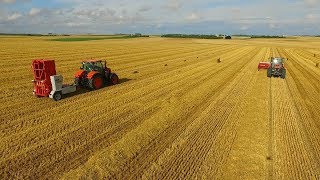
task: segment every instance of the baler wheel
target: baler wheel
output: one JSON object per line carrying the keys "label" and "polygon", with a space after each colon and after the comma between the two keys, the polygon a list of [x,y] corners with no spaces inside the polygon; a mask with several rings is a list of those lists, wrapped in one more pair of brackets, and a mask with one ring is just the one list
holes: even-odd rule
{"label": "baler wheel", "polygon": [[53,99],[56,101],[58,101],[62,99],[62,93],[60,92],[55,92],[53,95]]}

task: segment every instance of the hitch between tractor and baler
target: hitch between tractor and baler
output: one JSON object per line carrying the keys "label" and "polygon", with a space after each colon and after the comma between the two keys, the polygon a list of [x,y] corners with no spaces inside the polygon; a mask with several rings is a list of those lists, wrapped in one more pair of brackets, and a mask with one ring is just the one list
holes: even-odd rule
{"label": "hitch between tractor and baler", "polygon": [[63,95],[75,92],[77,90],[77,86],[75,84],[69,85],[63,85],[63,79],[62,75],[52,75],[54,76],[50,76],[52,86],[52,90],[49,95],[49,98],[51,98],[56,101],[60,100],[62,98],[62,94]]}

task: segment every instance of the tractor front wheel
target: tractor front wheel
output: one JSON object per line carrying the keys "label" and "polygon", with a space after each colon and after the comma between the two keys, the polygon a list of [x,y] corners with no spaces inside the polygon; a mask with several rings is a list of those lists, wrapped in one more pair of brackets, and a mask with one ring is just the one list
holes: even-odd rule
{"label": "tractor front wheel", "polygon": [[102,88],[104,86],[104,82],[103,77],[99,74],[98,74],[94,76],[90,79],[89,78],[88,84],[89,88],[94,89],[92,90],[96,90]]}
{"label": "tractor front wheel", "polygon": [[79,78],[75,78],[74,80],[74,84],[77,86],[82,87],[83,86],[81,82],[81,79]]}
{"label": "tractor front wheel", "polygon": [[284,79],[285,79],[286,75],[286,69],[283,69],[281,74],[281,78]]}
{"label": "tractor front wheel", "polygon": [[268,68],[267,73],[267,77],[271,78],[272,74],[272,68]]}
{"label": "tractor front wheel", "polygon": [[110,76],[110,81],[111,85],[115,85],[119,83],[119,79],[117,75],[114,73],[113,72]]}

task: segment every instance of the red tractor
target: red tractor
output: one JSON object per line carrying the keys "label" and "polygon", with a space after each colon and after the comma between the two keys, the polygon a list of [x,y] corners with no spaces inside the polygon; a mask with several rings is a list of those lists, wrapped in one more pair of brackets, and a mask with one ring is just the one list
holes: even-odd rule
{"label": "red tractor", "polygon": [[75,74],[75,82],[76,86],[89,88],[90,89],[94,90],[99,89],[105,86],[106,85],[114,85],[119,83],[119,79],[117,75],[116,74],[111,72],[111,69],[106,66],[106,61],[98,60],[91,60],[89,61],[83,61],[79,71],[78,70]]}
{"label": "red tractor", "polygon": [[277,57],[273,58],[272,56],[271,60],[269,68],[268,66],[267,77],[273,77],[271,76],[278,77],[282,77],[280,78],[285,79],[286,75],[286,68],[284,66],[284,60],[286,59],[279,57]]}

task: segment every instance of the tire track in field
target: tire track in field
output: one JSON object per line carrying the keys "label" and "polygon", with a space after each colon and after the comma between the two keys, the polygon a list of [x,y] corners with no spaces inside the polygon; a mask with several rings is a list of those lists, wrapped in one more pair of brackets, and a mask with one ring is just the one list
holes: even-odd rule
{"label": "tire track in field", "polygon": [[[64,75],[68,74],[68,72],[70,75],[71,78],[73,75],[74,74],[70,74],[69,72],[73,72],[76,70],[74,67],[74,65],[69,66],[67,67],[62,65],[61,65],[60,61],[61,62],[59,58],[57,58],[57,67],[60,67],[56,70],[61,73],[61,71]],[[19,74],[17,77],[16,73],[13,74],[15,75],[9,75],[8,73],[9,78],[14,78],[13,79],[6,79],[8,82],[12,82],[13,80],[16,81],[21,79],[21,77]],[[29,83],[29,79],[33,79],[31,77],[32,74],[31,69],[28,69],[28,72],[25,74],[30,74],[30,78],[27,80]],[[32,60],[29,60],[24,62],[28,62],[28,65],[24,65],[20,68],[22,69],[26,69],[23,67],[29,67],[30,61]],[[27,93],[26,94],[30,95],[30,91],[28,86],[27,88],[24,88]],[[18,88],[25,84],[26,83],[17,83],[18,87],[15,88]],[[66,62],[69,64],[75,64],[74,60],[74,58],[72,62]],[[155,54],[158,52],[156,51],[150,51],[153,52],[149,54]],[[132,54],[131,57],[128,59],[132,60]],[[122,65],[124,64],[121,59],[121,63]],[[174,53],[176,54],[171,54],[175,56],[178,54]],[[110,67],[116,67],[116,65],[114,65]],[[68,69],[68,67],[73,67],[73,68],[69,69],[71,68]],[[16,72],[11,70],[9,70],[11,71],[9,72]],[[145,63],[151,63],[146,60],[147,62]],[[172,53],[176,51],[169,50],[173,52]],[[169,55],[166,55],[166,57],[169,57]],[[143,60],[139,58],[139,61]],[[137,53],[136,56],[139,56]],[[182,48],[181,48],[182,50],[184,49]],[[76,62],[77,64],[79,63],[77,62]],[[70,77],[69,76],[65,76],[68,77]],[[9,87],[12,88],[12,87],[13,86]],[[132,62],[135,63],[137,62]],[[136,67],[131,67],[134,68]],[[20,103],[21,105],[21,100]],[[96,57],[95,55],[94,57]],[[64,58],[60,58],[62,59]],[[12,107],[14,107],[13,105]],[[64,72],[66,73],[63,73]],[[14,99],[13,100],[14,102]],[[19,104],[19,101],[18,102]]]}
{"label": "tire track in field", "polygon": [[[152,80],[158,77],[164,76],[165,78],[165,74],[169,74],[171,72],[179,73],[179,71],[188,71],[188,69],[192,69],[198,67],[196,66],[201,66],[205,63],[210,63],[210,60],[205,60],[207,61],[200,61],[194,64],[188,65],[179,70],[176,69],[178,68],[167,70],[169,71],[164,71],[163,73],[159,73],[155,76],[151,76],[147,78],[143,79],[144,80],[140,82],[145,82],[145,84],[150,84],[151,81],[152,83]],[[50,115],[50,111],[52,114],[52,110],[55,110],[51,108],[43,112],[41,113],[43,114],[34,114],[34,116],[33,117],[31,116],[30,118],[36,118],[39,116],[47,115],[49,113]],[[23,125],[16,121],[18,121],[18,119],[16,120],[11,120],[11,122],[9,117],[3,117],[5,118],[12,124],[16,126],[19,125]],[[89,97],[84,95],[78,103],[82,103],[80,101],[84,102],[86,102]],[[108,93],[108,92],[101,90],[102,91],[94,92],[97,94]],[[29,122],[29,120],[27,121],[26,117],[22,117],[24,118],[20,120],[27,123]],[[21,102],[18,104],[14,104],[13,107],[20,106],[22,105]],[[11,128],[3,127],[3,129],[13,129]],[[37,102],[41,103],[45,103],[47,102],[39,101]],[[63,104],[59,107],[64,106],[68,106],[65,104]],[[140,87],[140,86],[137,88],[145,88],[144,86]],[[13,128],[16,129],[20,129],[17,127]],[[126,89],[124,86],[122,89]],[[123,94],[125,93],[129,93],[127,92],[123,92]],[[27,124],[22,124],[25,125],[29,125]],[[10,116],[10,112],[9,115],[7,116]],[[3,124],[6,125],[6,123]],[[120,88],[122,87],[121,85]],[[91,93],[86,93],[89,94]]]}
{"label": "tire track in field", "polygon": [[[310,153],[307,140],[305,142],[305,133],[299,124],[299,121],[301,121],[300,117],[294,104],[294,98],[290,92],[290,89],[288,89],[287,81],[285,80],[273,78],[272,83],[272,91],[273,111],[273,119],[274,117],[273,126],[275,138],[274,153],[274,169],[273,178],[283,178],[287,177],[292,178],[304,179],[318,176],[317,164]],[[277,49],[276,53],[282,55],[282,50]],[[287,75],[287,79],[290,78],[291,73]],[[290,67],[286,68],[290,70]]]}
{"label": "tire track in field", "polygon": [[[143,53],[137,52],[125,54],[124,56],[119,56],[113,57],[118,59],[119,63],[116,62],[111,64],[113,65],[111,66],[116,66],[120,63],[121,65],[129,68],[130,69],[137,67],[140,63],[147,64],[153,62],[148,59],[146,59],[142,58],[142,57],[155,54],[163,54],[162,58],[168,58],[172,56],[176,56],[180,53],[184,53],[188,52],[188,49],[184,47],[180,47],[178,48],[161,50],[159,52],[158,50],[152,51],[152,49],[148,51],[144,51]],[[61,72],[61,70],[66,71],[70,64],[74,64],[76,58],[74,58],[69,61],[60,61],[60,58],[56,57],[59,69]],[[199,48],[195,49],[195,48],[190,49],[193,53],[204,51],[210,47],[202,47],[204,48]],[[99,59],[99,55],[94,54],[96,53],[91,53],[95,55],[90,58]],[[105,56],[101,57],[101,58],[105,59]],[[72,72],[75,70],[71,68]],[[122,69],[118,69],[116,70],[120,70]],[[11,76],[9,77],[13,77],[15,76]],[[110,58],[111,57],[107,58],[110,59]],[[80,58],[79,61],[81,61]],[[125,59],[130,59],[128,60]]]}
{"label": "tire track in field", "polygon": [[[241,97],[246,93],[246,89],[250,87],[252,76],[247,76],[251,69],[257,65],[254,62],[255,58],[248,58],[249,59],[245,64],[242,69],[237,71],[239,73],[236,78],[233,79],[234,84],[227,90],[225,88],[223,95],[221,93],[221,99],[210,105],[209,112],[205,112],[200,119],[202,119],[187,136],[184,141],[180,144],[178,148],[171,156],[167,157],[164,163],[160,165],[161,167],[159,172],[154,177],[167,179],[171,178],[178,179],[185,178],[189,179],[205,177],[209,178],[211,173],[216,175],[220,171],[220,167],[225,161],[233,145],[237,132],[235,132],[235,128],[237,121],[232,117],[239,113],[240,113],[237,108],[240,102]],[[201,168],[208,157],[209,154],[214,154],[212,159],[220,159],[209,165],[210,171],[200,172]],[[215,151],[217,145],[221,151]],[[253,57],[257,57],[257,52]]]}
{"label": "tire track in field", "polygon": [[[125,55],[131,52],[136,51],[146,53],[150,53],[150,46],[152,49],[155,42],[149,42],[140,46],[125,45],[117,43],[104,42],[90,43],[91,48],[87,48],[87,46],[83,46],[83,43],[73,43],[73,51],[61,51],[61,45],[63,48],[69,47],[70,44],[62,43],[51,43],[53,42],[46,43],[42,42],[37,45],[35,45],[33,41],[29,41],[27,47],[31,47],[25,51],[26,47],[25,45],[21,46],[15,46],[15,51],[10,51],[10,49],[6,49],[6,52],[4,52],[3,57],[6,57],[7,57],[8,61],[12,61],[12,54],[15,54],[17,52],[16,49],[22,50],[22,53],[17,54],[14,56],[18,59],[22,59],[26,57],[26,53],[30,57],[31,54],[35,58],[43,58],[43,52],[46,52],[46,57],[57,57],[61,56],[66,57],[71,57],[78,56],[82,59],[84,55],[90,54],[105,53],[110,51],[109,48],[112,50],[112,57],[114,56]],[[165,50],[173,48],[177,48],[175,44],[168,48],[168,46],[162,45],[155,47],[160,50]],[[5,61],[7,59],[5,58],[3,59],[6,65],[10,62]],[[67,60],[72,60],[72,58],[67,59],[63,58]],[[102,48],[101,44],[106,46]],[[113,52],[114,48],[117,52]],[[90,56],[84,58],[92,58]],[[117,48],[120,48],[120,50],[120,52]],[[125,50],[123,53],[121,50]],[[181,45],[183,47],[187,47],[182,45]],[[104,49],[107,48],[107,51]],[[191,46],[186,46],[189,47]]]}
{"label": "tire track in field", "polygon": [[308,77],[308,81],[310,81],[310,83],[317,92],[320,93],[320,78],[319,74],[318,74],[305,63],[304,62],[304,66],[303,66],[297,61],[295,57],[291,57],[290,60],[291,60],[290,63],[292,63],[295,67],[296,68],[301,72],[303,72],[303,74],[307,79]]}
{"label": "tire track in field", "polygon": [[[137,95],[139,95],[139,97],[143,97],[147,95],[149,95],[147,94],[141,93],[141,89],[145,89],[148,87],[144,86],[141,86],[141,88],[136,88],[138,86],[135,86],[135,92],[137,92]],[[167,82],[165,79],[163,81],[169,85],[172,83],[182,81],[185,79],[183,75],[180,75],[179,79],[175,79],[175,80],[171,82]],[[197,71],[192,72],[188,71],[184,71],[184,72],[189,74],[192,73],[202,73],[204,69],[200,67],[202,67],[202,64],[198,69]],[[110,102],[112,102],[115,106],[113,107],[119,107],[121,104],[116,104],[116,102],[114,102],[112,98],[107,100]],[[100,105],[101,104],[108,103],[104,101],[105,102],[95,103],[96,107],[99,107]],[[154,87],[152,91],[152,88],[149,92],[149,94],[156,90],[159,88],[155,87]],[[149,87],[154,86],[154,84],[151,84],[147,82],[143,83],[140,84],[150,84]],[[132,91],[129,90],[129,91],[128,95],[130,92],[131,96],[133,96],[133,95]],[[124,94],[120,96],[122,97],[126,97],[126,95]],[[110,111],[114,109],[110,108],[107,110]],[[133,97],[131,99],[130,101],[136,99]],[[72,118],[73,114],[70,114],[70,118]],[[188,77],[191,75],[186,75],[184,76]],[[124,103],[128,103],[128,101],[125,101]],[[39,114],[37,115],[35,115],[35,117],[39,116]],[[124,89],[128,90],[125,86]],[[78,106],[79,109],[82,109],[80,108],[82,107]],[[44,112],[44,116],[46,113],[47,112]],[[39,127],[41,126],[38,127],[43,128],[43,126]],[[207,71],[210,71],[208,68]],[[164,85],[163,83],[160,85]],[[163,76],[168,76],[166,75],[165,75]],[[156,81],[154,82],[159,82],[157,81]],[[84,102],[86,100],[85,98]],[[81,113],[81,111],[78,112]],[[204,64],[206,63],[205,61]],[[123,102],[121,102],[122,103],[123,105]],[[30,121],[32,120],[31,118]],[[198,63],[197,65],[199,65]],[[194,69],[193,67],[192,69]],[[94,99],[93,101],[95,101]],[[86,105],[85,103],[84,105]],[[65,125],[65,122],[64,123]]]}
{"label": "tire track in field", "polygon": [[[167,58],[167,56],[162,56],[161,58],[157,58],[154,62],[152,60],[151,62],[147,60],[145,63],[141,64],[133,64],[132,66],[128,66],[118,69],[123,71],[126,70],[138,69],[142,71],[143,71],[143,69],[151,68],[154,66],[162,66],[165,64],[173,64],[170,62],[176,62],[178,58],[179,59],[188,59],[189,62],[190,60],[190,58],[180,58],[182,57],[178,54],[176,54],[172,56],[171,55],[169,60],[162,60],[163,58]],[[208,51],[213,48],[210,47],[202,50],[189,52],[178,52],[188,57],[193,56],[201,57],[205,54],[208,54]],[[217,50],[216,48],[215,51],[215,52],[210,56],[215,57],[216,54],[224,54],[236,49],[235,47],[230,47],[226,48],[224,47],[222,48]],[[194,58],[194,60],[197,60],[197,58]],[[160,62],[158,61],[161,60]]]}
{"label": "tire track in field", "polygon": [[[268,120],[269,116],[268,107],[268,99],[269,95],[267,86],[269,81],[266,75],[265,71],[256,71],[256,67],[259,61],[268,59],[271,53],[270,48],[262,47],[261,52],[255,59],[247,71],[247,76],[253,78],[247,85],[246,90],[241,97],[234,111],[229,118],[229,124],[219,135],[217,143],[213,147],[202,168],[200,176],[203,179],[213,179],[216,177],[223,179],[258,179],[264,177],[268,177],[268,163],[266,159],[268,155],[269,135],[269,124]],[[228,144],[226,140],[231,134],[235,134],[234,140],[232,144],[229,143],[230,148],[226,148]],[[223,155],[226,160],[221,160]],[[218,169],[213,167],[219,167]],[[260,59],[259,57],[264,57]]]}
{"label": "tire track in field", "polygon": [[[172,177],[179,178],[200,178],[205,177],[210,179],[211,174],[217,175],[221,169],[221,165],[225,164],[226,159],[233,146],[234,140],[237,136],[237,132],[235,132],[235,127],[238,122],[233,118],[240,114],[238,106],[241,98],[253,82],[251,80],[254,76],[247,76],[251,69],[257,65],[253,62],[261,55],[256,52],[254,57],[250,58],[249,62],[239,71],[238,79],[232,81],[242,82],[231,85],[230,88],[229,93],[224,94],[225,98],[221,98],[220,102],[218,101],[213,107],[215,108],[210,108],[210,112],[206,112],[205,115],[211,115],[208,117],[203,117],[204,122],[200,123],[196,130],[192,132],[190,136],[185,141],[185,146],[181,145],[180,146],[175,155],[171,156],[177,160],[170,160],[172,165],[166,164],[162,165],[161,173],[160,177],[164,176],[166,178]],[[189,171],[184,173],[182,165],[176,166],[172,164],[177,162],[182,162]],[[204,164],[204,161],[209,158],[209,154],[211,157],[212,163],[208,163]],[[192,159],[194,161],[190,163],[189,154],[194,154]],[[170,174],[166,174],[166,170],[171,166]],[[204,173],[199,171],[204,168]],[[181,173],[186,176],[180,176],[179,173]],[[172,175],[176,172],[176,176]],[[221,108],[225,110],[220,111]],[[222,122],[224,118],[225,122]]]}
{"label": "tire track in field", "polygon": [[269,83],[269,136],[268,151],[268,155],[267,160],[269,160],[268,163],[268,179],[274,179],[274,160],[273,162],[274,154],[274,145],[275,140],[274,137],[274,119],[273,114],[274,114],[273,110],[272,91],[272,78],[270,78]]}
{"label": "tire track in field", "polygon": [[[200,69],[199,72],[203,71],[203,69]],[[184,77],[180,78],[180,80],[185,78],[182,78]],[[142,88],[146,88],[144,87],[146,86],[142,87]],[[144,93],[143,95],[145,95]],[[139,90],[140,90],[140,89],[139,88]],[[111,98],[111,100],[112,100],[112,99]]]}
{"label": "tire track in field", "polygon": [[[200,82],[205,81],[200,79],[199,78]],[[213,76],[213,74],[209,74],[209,76]],[[217,73],[217,72],[216,71],[216,73]],[[205,72],[205,74],[206,74],[206,73]],[[198,83],[199,83],[199,82],[198,81]],[[197,86],[197,85],[196,84],[196,86]],[[191,110],[191,112],[192,112],[192,111]]]}
{"label": "tire track in field", "polygon": [[[296,57],[290,57],[291,61],[287,63],[289,63],[290,66],[291,62],[293,67],[292,66],[289,70],[290,72],[291,68],[296,69],[296,72],[300,72],[302,75],[300,78],[304,77],[306,81],[302,83],[298,82],[295,83],[300,85],[299,91],[311,101],[313,102],[312,105],[307,104],[313,117],[311,118],[315,120],[320,119],[320,115],[317,110],[320,110],[319,102],[320,103],[319,98],[313,98],[318,96],[315,95],[320,93],[320,77],[307,66],[304,67],[301,65],[299,63],[295,58]],[[287,56],[289,56],[288,51],[287,53],[284,49],[283,52]],[[315,122],[320,129],[320,124],[316,120]],[[307,88],[308,85],[311,86]]]}
{"label": "tire track in field", "polygon": [[[293,103],[286,88],[285,79],[280,81],[274,81],[272,89],[273,93],[274,111],[273,110],[274,121],[275,143],[274,165],[274,169],[273,178],[278,179],[287,178],[308,179],[306,178],[316,177],[315,174],[317,175],[316,164],[313,158],[308,150],[307,142],[303,142],[303,130],[299,128],[298,123],[298,116],[295,112],[294,107],[292,104]],[[283,89],[279,92],[278,88]]]}
{"label": "tire track in field", "polygon": [[[188,67],[183,67],[183,69],[171,71],[174,72],[179,73],[179,71],[184,70],[193,69],[195,67],[203,65],[205,63],[211,62],[209,61],[207,62],[200,62],[192,65]],[[153,81],[151,80],[155,79],[155,77],[149,77],[151,78],[144,79],[145,85],[146,83],[148,84],[148,82],[146,82],[146,80]],[[82,98],[81,101],[87,101],[88,97],[84,97],[86,98]],[[94,92],[97,93],[101,94],[104,91],[100,91],[98,92]],[[42,114],[44,115],[48,113],[49,112],[45,112],[45,113]],[[169,72],[165,73],[167,74],[171,73]],[[143,85],[141,88],[145,88]],[[35,115],[36,118],[39,115]],[[158,78],[160,75],[157,75]],[[121,89],[125,89],[127,88],[123,88]],[[164,76],[166,75],[161,75],[163,76]],[[18,123],[13,123],[16,124]]]}
{"label": "tire track in field", "polygon": [[296,50],[296,54],[299,55],[307,60],[313,62],[311,63],[315,63],[319,62],[319,55],[320,57],[319,53],[315,58],[314,55],[316,53],[313,53],[307,50],[297,49]]}
{"label": "tire track in field", "polygon": [[[303,96],[307,96],[309,100],[310,98],[318,100],[312,96],[310,97],[308,92],[304,89],[304,85],[298,80],[296,73],[300,73],[299,72],[309,80],[316,77],[310,74],[305,72],[306,70],[301,68],[303,67],[296,64],[292,64],[295,66],[288,66],[288,71],[292,77],[290,80],[286,79],[286,84],[290,94],[293,99],[293,102],[295,113],[298,114],[299,119],[298,124],[303,133],[304,141],[307,142],[309,152],[312,152],[313,159],[318,159],[317,164],[318,171],[320,172],[320,139],[318,138],[320,133],[319,128],[314,128],[317,127],[317,123],[315,115],[316,111],[314,109],[315,106],[310,106],[302,101],[296,101],[294,97],[300,96],[298,99],[303,99],[302,95]],[[290,58],[290,60],[294,59],[294,57],[284,50],[280,51],[285,56]],[[299,95],[293,92],[293,88],[298,90]],[[302,115],[302,113],[306,114],[310,113],[306,119],[306,115]],[[292,82],[296,87],[289,86]],[[319,104],[319,101],[316,101],[312,104]],[[302,107],[306,107],[304,110],[302,110]],[[309,124],[311,120],[313,123]]]}
{"label": "tire track in field", "polygon": [[[190,86],[190,85],[194,87],[194,86],[198,86],[196,85],[189,84],[188,86]],[[199,82],[205,81],[200,79],[202,78],[197,78],[199,80],[201,81]],[[206,76],[212,76],[214,74],[209,74]],[[218,71],[216,72],[214,73],[216,73],[220,72]],[[208,73],[203,73],[206,74]],[[50,169],[52,168],[47,168]],[[194,83],[193,82],[193,84],[194,84]]]}
{"label": "tire track in field", "polygon": [[[269,134],[268,153],[268,158],[267,156],[268,164],[268,179],[274,179],[274,160],[273,162],[274,154],[275,139],[274,136],[274,118],[273,114],[274,114],[273,108],[273,104],[272,83],[272,78],[270,78],[269,81],[269,100],[268,98],[269,106],[268,110],[269,112]],[[272,57],[278,57],[279,55],[276,49],[274,48],[272,48]]]}
{"label": "tire track in field", "polygon": [[[154,154],[155,153],[160,153],[165,150],[165,147],[169,146],[171,142],[173,142],[179,134],[176,134],[186,128],[187,126],[184,127],[180,124],[176,124],[180,126],[179,127],[173,126],[169,128],[164,135],[158,137],[157,139],[161,137],[167,140],[165,143],[159,143],[162,145],[158,145],[160,140],[155,141],[157,144],[152,143],[146,148],[145,152],[139,154],[139,156],[134,158],[130,163],[128,168],[127,168],[130,172],[131,173],[126,176],[125,177],[122,173],[121,176],[117,176],[121,174],[116,173],[118,172],[113,172],[113,177],[118,178],[128,178],[133,175],[133,176],[137,177],[141,176],[141,174],[145,166],[146,167],[150,163],[156,159],[158,155]],[[234,74],[228,78],[226,82],[228,82],[236,76]],[[226,86],[222,83],[223,87],[218,87],[218,89],[224,89],[222,88]],[[173,131],[177,132],[173,134],[168,133]],[[140,163],[138,162],[144,163],[142,164],[136,165],[136,163]],[[154,149],[155,146],[160,146],[156,148],[158,149],[156,150]],[[183,128],[184,129],[178,131],[179,128],[180,130],[182,126]],[[241,65],[240,68],[244,67],[245,66]],[[146,157],[146,153],[147,154],[149,155]],[[143,160],[141,159],[139,158],[143,158],[144,159]],[[134,169],[138,167],[140,168],[136,169]],[[124,171],[126,170],[122,170],[120,171]],[[216,93],[218,92],[213,91]],[[251,53],[254,54],[256,53]],[[150,155],[153,154],[155,155]]]}
{"label": "tire track in field", "polygon": [[[162,93],[159,96],[159,97],[167,93],[171,88],[172,83],[176,83],[174,84],[180,83],[177,87],[183,84],[185,80],[189,80],[188,79],[190,80],[194,78],[193,76],[197,76],[196,75],[208,72],[212,71],[211,70],[207,68],[206,70],[202,68],[199,68],[199,70],[191,73],[192,72],[187,72],[188,74],[184,76],[182,76],[178,79],[167,84],[168,85],[166,89],[162,88],[161,91],[159,91],[159,88],[155,87],[150,91],[149,90],[148,94],[143,94],[139,91],[137,91],[139,95],[140,98],[147,98],[151,96],[154,96],[155,92],[160,92]],[[15,142],[15,143],[20,144],[23,142],[31,142],[29,141],[31,140],[24,139],[26,140],[21,140],[22,142]],[[120,105],[121,108],[121,104],[116,104],[118,103],[114,102],[115,108],[116,106],[118,110]],[[73,114],[70,114],[69,117],[66,117],[67,119],[72,118]],[[135,98],[133,97],[130,102],[135,100]],[[108,101],[112,102],[113,98]],[[43,128],[43,126],[39,126],[39,128]],[[189,78],[186,79],[185,76]],[[108,111],[112,110],[114,109],[108,109],[110,110]],[[111,114],[113,114],[112,111],[111,112]],[[26,134],[30,134],[29,132]],[[15,136],[19,136],[21,135],[17,135]],[[152,85],[151,85],[149,86],[154,86]],[[105,102],[104,102],[102,103],[107,103]],[[127,104],[127,103],[128,102],[124,103]],[[64,130],[63,130],[61,131],[66,131]],[[124,104],[123,102],[122,105]],[[98,104],[97,107],[99,106]],[[125,97],[124,95],[123,97]],[[71,124],[73,124],[72,122]],[[50,134],[52,134],[51,132]],[[47,139],[46,137],[45,139]]]}
{"label": "tire track in field", "polygon": [[[6,121],[15,125],[20,124],[16,122],[17,120],[12,119],[13,117],[12,115],[14,112],[11,113],[10,112],[9,109],[14,107],[21,106],[26,103],[28,103],[29,102],[25,102],[18,101],[18,102],[11,105],[12,106],[5,107],[7,108],[0,111],[5,111],[10,113],[8,113],[6,113],[6,116],[2,118],[7,120]],[[171,67],[168,69],[163,69],[162,71],[155,71],[150,74],[145,74],[149,76],[149,79],[151,79],[155,77],[154,74],[157,72],[156,75],[158,76],[164,73],[168,73],[173,71],[178,72],[177,69],[177,67]],[[36,101],[39,105],[48,103],[41,101]],[[188,65],[190,69],[196,67],[195,64],[191,64],[193,65]],[[81,101],[84,101],[88,99],[86,96],[81,98]],[[53,110],[51,108],[46,111],[46,114]],[[199,66],[205,62],[199,61],[201,62],[197,62]],[[37,104],[34,104],[34,99],[30,99],[30,101],[33,101],[33,104],[37,106]],[[223,51],[219,51],[219,52],[226,53],[228,52],[224,50]],[[183,70],[187,70],[187,66],[182,69]],[[30,94],[31,93],[27,90],[26,90],[28,94]],[[237,50],[235,49],[234,49],[231,51],[229,51],[230,54],[233,50]],[[146,80],[148,78],[146,78],[142,80]],[[175,59],[171,61],[176,61]],[[208,63],[211,61],[209,60],[207,63]],[[184,66],[184,64],[180,64],[183,66]],[[18,129],[17,127],[13,129]],[[28,110],[24,111],[27,112],[28,112]],[[35,117],[37,116],[39,115],[35,115]],[[25,119],[25,117],[22,118]],[[22,111],[21,113],[23,113]],[[45,114],[44,112],[43,114]],[[8,127],[7,129],[9,129]]]}
{"label": "tire track in field", "polygon": [[[320,108],[319,103],[320,103],[320,99],[319,98],[315,98],[320,92],[320,86],[319,88],[320,81],[320,77],[316,75],[312,70],[307,67],[304,67],[301,65],[299,63],[294,57],[284,50],[283,49],[283,53],[287,56],[290,57],[291,61],[287,62],[290,66],[292,62],[292,66],[288,69],[291,73],[292,74],[299,73],[302,75],[300,76],[294,76],[300,78],[293,78],[293,79],[297,85],[298,89],[303,96],[307,98],[310,102],[306,104],[309,110],[308,110],[311,114],[314,121],[314,122],[319,129],[320,127],[320,123],[315,119],[320,119],[320,115],[318,112]],[[295,72],[291,71],[291,69],[295,69]]]}
{"label": "tire track in field", "polygon": [[[156,53],[165,55],[162,57],[176,56],[177,53],[173,53],[176,52],[180,52],[184,53],[188,52],[188,47],[179,47],[174,49],[168,48],[164,50],[157,51],[159,50],[152,51],[152,49],[147,50],[149,51],[139,52],[134,52],[134,54],[128,53],[122,56],[113,56],[106,58],[108,59],[112,59],[117,58],[119,60],[120,58],[120,61],[114,61],[112,60],[112,66],[117,66],[118,64],[125,65],[127,66],[131,64],[132,65],[128,68],[132,68],[136,67],[137,63],[137,62],[147,64],[149,63],[148,59],[146,60],[140,58],[148,55],[152,55]],[[79,63],[83,58],[83,53],[80,51],[77,56],[74,57],[75,52],[74,51],[71,57],[73,57],[68,59],[64,58],[59,58],[59,56],[65,57],[65,55],[63,54],[58,56],[56,55],[50,55],[50,59],[54,59],[58,60],[56,61],[58,69],[57,70],[61,73],[67,73],[71,70],[72,72],[76,69],[69,69],[68,70],[68,65],[71,64],[75,64],[75,60],[78,59]],[[12,82],[13,79],[17,79],[21,78],[21,76],[16,74],[15,71],[10,70],[9,68],[8,76],[9,77],[5,79],[5,82]],[[89,53],[93,54],[88,59],[94,58],[95,59],[102,57],[101,58],[105,59],[105,53],[99,51],[102,51],[100,50],[96,52],[101,52],[101,55],[99,55],[93,51]],[[29,66],[31,59],[29,60],[24,60],[22,64],[20,63],[15,66],[16,68],[20,66],[24,69],[23,67]],[[189,51],[194,52],[204,50],[203,48],[210,48],[208,47],[200,47],[202,48],[191,47]],[[123,60],[123,58],[126,58],[130,60]],[[52,54],[56,53],[57,52],[53,52]],[[171,52],[172,53],[167,53],[167,52]],[[63,61],[60,60],[63,59]],[[220,48],[223,46],[219,47]]]}

